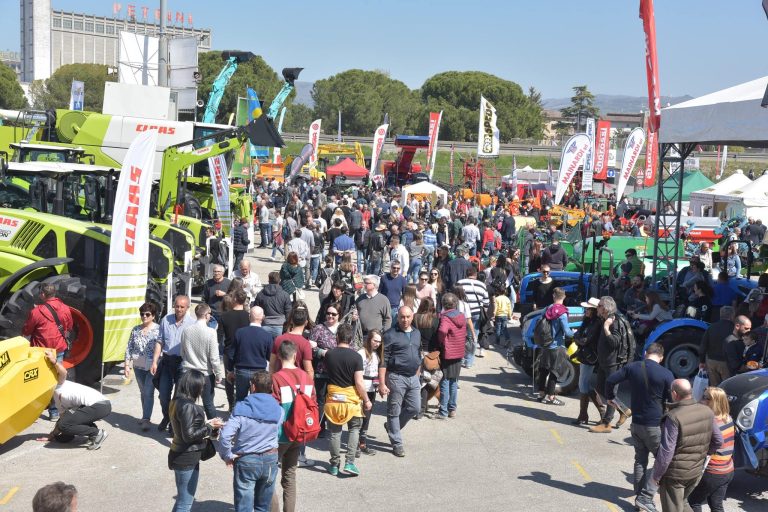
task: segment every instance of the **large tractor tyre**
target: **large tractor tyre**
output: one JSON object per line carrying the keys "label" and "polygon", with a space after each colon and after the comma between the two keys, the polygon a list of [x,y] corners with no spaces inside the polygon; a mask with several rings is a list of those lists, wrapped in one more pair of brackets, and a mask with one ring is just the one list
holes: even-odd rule
{"label": "large tractor tyre", "polygon": [[[569,395],[578,388],[578,384],[580,369],[580,365],[574,364],[570,359],[567,364],[567,369],[565,375],[560,379],[558,379],[556,387],[556,394],[564,396]],[[535,363],[536,369],[536,376],[538,381],[539,369],[539,363],[540,355],[537,354]]]}
{"label": "large tractor tyre", "polygon": [[187,193],[184,198],[183,204],[184,208],[184,215],[198,219],[203,219],[203,210],[199,200],[196,197],[189,193]]}
{"label": "large tractor tyre", "polygon": [[77,382],[88,385],[94,384],[100,380],[102,356],[106,294],[103,286],[85,278],[65,274],[49,277],[40,282],[32,281],[13,294],[6,304],[0,310],[0,337],[5,338],[20,335],[22,327],[36,303],[40,284],[55,284],[57,291],[57,296],[70,307],[77,336],[64,362],[66,368],[74,368],[74,377]]}
{"label": "large tractor tyre", "polygon": [[[148,277],[145,298],[146,302],[151,302],[155,304],[158,310],[158,316],[155,320],[159,323],[160,319],[164,317],[166,313],[166,297],[160,284]],[[139,319],[138,316],[138,311],[136,311],[137,317],[137,323]]]}
{"label": "large tractor tyre", "polygon": [[673,373],[676,378],[694,378],[698,371],[699,359],[699,344],[704,332],[703,330],[694,328],[685,328],[683,329],[673,329],[661,336],[657,341],[663,345],[664,349],[664,358],[663,365]]}

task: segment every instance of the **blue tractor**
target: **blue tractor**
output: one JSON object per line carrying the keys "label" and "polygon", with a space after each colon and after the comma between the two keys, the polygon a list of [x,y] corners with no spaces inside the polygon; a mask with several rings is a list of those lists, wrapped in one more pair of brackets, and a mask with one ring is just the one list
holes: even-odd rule
{"label": "blue tractor", "polygon": [[739,434],[737,441],[738,447],[736,460],[738,466],[764,471],[768,460],[766,456],[766,431],[768,431],[768,369],[761,369],[737,375],[724,381],[720,385],[727,395],[730,405],[730,413],[735,422]]}

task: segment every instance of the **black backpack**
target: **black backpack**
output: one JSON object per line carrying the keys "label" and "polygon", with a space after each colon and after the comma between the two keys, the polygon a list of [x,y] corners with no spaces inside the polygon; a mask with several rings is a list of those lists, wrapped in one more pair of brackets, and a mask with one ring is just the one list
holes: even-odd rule
{"label": "black backpack", "polygon": [[634,359],[636,341],[632,329],[625,317],[618,314],[614,317],[617,324],[621,338],[617,356],[617,362],[622,365],[629,363]]}
{"label": "black backpack", "polygon": [[385,249],[385,245],[384,238],[383,234],[379,232],[376,232],[371,235],[370,246],[372,251],[379,252],[383,251]]}
{"label": "black backpack", "polygon": [[538,322],[534,328],[533,338],[536,345],[541,348],[548,348],[554,343],[553,326],[550,320],[546,318],[546,310],[540,317]]}

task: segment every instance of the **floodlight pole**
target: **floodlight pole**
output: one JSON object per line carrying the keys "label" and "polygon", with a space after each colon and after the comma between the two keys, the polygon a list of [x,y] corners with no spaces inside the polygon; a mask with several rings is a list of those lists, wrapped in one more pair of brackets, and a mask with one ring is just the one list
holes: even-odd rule
{"label": "floodlight pole", "polygon": [[166,30],[166,22],[167,0],[160,0],[160,23],[158,55],[158,85],[164,87],[168,87],[168,44]]}

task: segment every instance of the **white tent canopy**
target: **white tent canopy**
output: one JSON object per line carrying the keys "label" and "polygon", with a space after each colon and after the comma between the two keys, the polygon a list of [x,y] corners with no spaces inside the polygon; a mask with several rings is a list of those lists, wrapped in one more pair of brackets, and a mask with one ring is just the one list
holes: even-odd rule
{"label": "white tent canopy", "polygon": [[728,194],[732,191],[752,183],[750,179],[744,175],[742,170],[738,169],[736,173],[731,175],[719,182],[699,191],[692,192],[690,196],[690,207],[696,216],[708,216],[716,214],[715,209],[715,202],[719,201],[723,202],[727,202],[730,196]]}
{"label": "white tent canopy", "polygon": [[[429,196],[434,192],[440,198],[442,198],[443,204],[447,203],[448,197],[447,191],[429,182],[425,181],[403,187],[402,192],[402,198],[404,205],[411,195],[420,195]],[[433,209],[436,205],[432,205]]]}
{"label": "white tent canopy", "polygon": [[768,147],[768,109],[760,107],[768,82],[767,76],[662,109],[659,139],[659,143],[676,143],[729,144]]}

